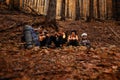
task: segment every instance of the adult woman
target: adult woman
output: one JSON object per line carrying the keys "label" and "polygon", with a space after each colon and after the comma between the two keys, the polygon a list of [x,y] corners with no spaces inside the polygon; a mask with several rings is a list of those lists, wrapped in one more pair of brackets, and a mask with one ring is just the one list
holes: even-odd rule
{"label": "adult woman", "polygon": [[71,33],[68,37],[68,45],[77,46],[79,45],[78,40],[78,35],[77,35],[75,30],[74,30],[72,31],[71,32]]}

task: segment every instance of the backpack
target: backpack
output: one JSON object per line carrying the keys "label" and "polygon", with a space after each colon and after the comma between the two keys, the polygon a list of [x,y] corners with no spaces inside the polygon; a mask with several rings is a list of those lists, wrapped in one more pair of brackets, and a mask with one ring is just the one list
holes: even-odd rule
{"label": "backpack", "polygon": [[23,28],[23,33],[24,41],[26,42],[25,47],[28,48],[32,48],[34,44],[35,45],[39,45],[38,38],[38,36],[32,27],[28,25],[25,25],[24,30]]}

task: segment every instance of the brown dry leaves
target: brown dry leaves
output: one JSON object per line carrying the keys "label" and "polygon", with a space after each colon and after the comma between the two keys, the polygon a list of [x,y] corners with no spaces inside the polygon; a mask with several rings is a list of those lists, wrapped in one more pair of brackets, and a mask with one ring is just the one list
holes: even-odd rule
{"label": "brown dry leaves", "polygon": [[[113,39],[116,39],[114,35],[105,27],[105,24],[109,24],[107,23],[100,23],[98,22],[86,23],[79,21],[76,22],[72,21],[67,21],[65,22],[59,22],[61,26],[65,26],[63,27],[66,31],[69,30],[76,29],[80,35],[84,31],[89,34],[90,41],[91,41],[93,46],[94,47],[89,50],[85,48],[87,47],[74,47],[70,46],[57,49],[48,49],[50,48],[45,49],[41,49],[35,48],[36,49],[27,50],[23,48],[23,44],[19,44],[21,43],[22,27],[24,26],[19,26],[17,29],[15,28],[8,30],[4,32],[0,32],[0,79],[4,79],[4,80],[8,79],[13,80],[60,80],[109,80],[120,80],[120,51],[119,44]],[[30,15],[27,15],[15,13],[16,14],[0,14],[0,29],[6,29],[11,25],[16,22],[20,22],[23,23],[30,20],[31,23],[34,19],[34,17]],[[114,26],[112,27],[119,35],[120,33],[120,27],[115,25],[114,23],[110,23]],[[40,18],[42,17],[40,17],[37,19],[41,19],[40,21],[44,20]],[[115,44],[116,45],[111,45],[111,44]]]}

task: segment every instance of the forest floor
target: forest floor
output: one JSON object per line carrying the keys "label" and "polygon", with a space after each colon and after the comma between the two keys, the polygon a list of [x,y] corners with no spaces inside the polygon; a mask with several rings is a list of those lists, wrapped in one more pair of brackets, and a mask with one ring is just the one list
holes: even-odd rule
{"label": "forest floor", "polygon": [[[33,50],[35,49],[28,50],[23,48],[23,44],[21,44],[22,29],[25,23],[29,23],[30,24],[44,21],[44,17],[40,16],[33,16],[29,14],[25,14],[21,12],[11,11],[0,11],[0,80],[120,80],[120,40],[119,35],[120,37],[120,23],[115,21],[107,21],[101,22],[97,21],[89,22],[89,23],[82,21],[69,21],[71,20],[63,21],[57,21],[62,28],[66,31],[73,30],[77,30],[77,31],[79,35],[84,32],[87,32],[88,34],[93,47],[89,50],[88,50],[84,47],[79,47],[81,46],[76,47],[72,47],[72,46],[54,49],[47,48],[43,49]],[[33,27],[37,27],[39,26],[35,26]]]}

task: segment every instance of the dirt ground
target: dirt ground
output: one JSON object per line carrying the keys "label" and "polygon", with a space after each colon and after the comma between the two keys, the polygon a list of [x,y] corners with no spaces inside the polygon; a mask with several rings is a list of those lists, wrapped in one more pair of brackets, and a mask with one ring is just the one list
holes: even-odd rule
{"label": "dirt ground", "polygon": [[[40,16],[33,16],[29,14],[25,14],[21,12],[11,11],[0,11],[0,80],[120,80],[120,38],[119,40],[120,32],[120,26],[119,22],[113,21],[106,21],[102,22],[98,21],[93,21],[88,23],[84,21],[69,21],[71,20],[63,21],[58,21],[59,25],[66,31],[75,30],[77,30],[79,37],[81,33],[86,32],[87,32],[93,48],[92,47],[89,51],[84,47],[72,47],[72,46],[55,49],[46,48],[44,49],[34,50],[36,49],[27,50],[23,48],[23,44],[21,43],[22,29],[24,25],[24,24],[28,23],[30,24],[44,21],[44,17]],[[36,25],[32,27],[39,27]]]}

